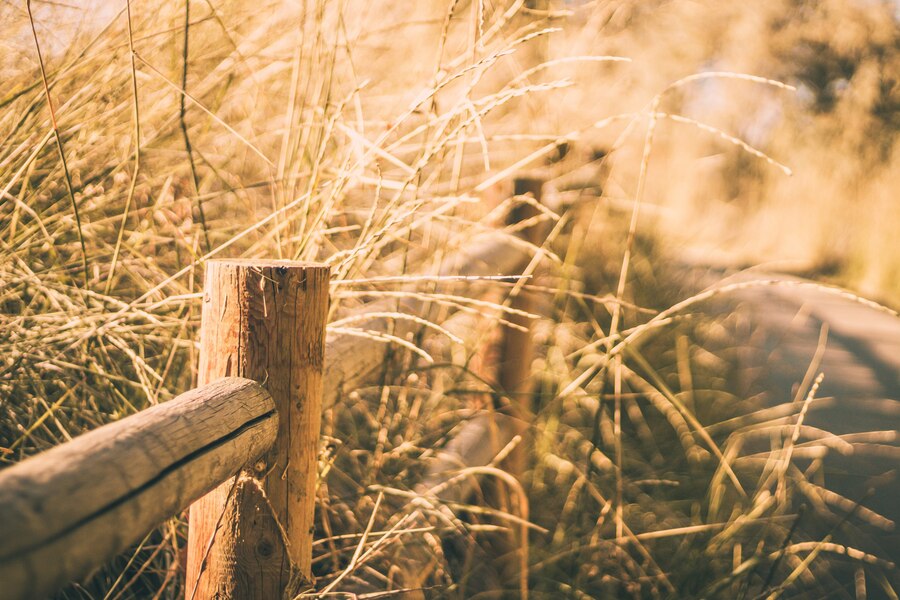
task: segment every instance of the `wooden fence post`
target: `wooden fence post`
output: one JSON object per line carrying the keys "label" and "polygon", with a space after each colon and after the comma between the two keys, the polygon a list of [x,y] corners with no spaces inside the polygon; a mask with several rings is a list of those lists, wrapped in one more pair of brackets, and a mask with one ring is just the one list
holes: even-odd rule
{"label": "wooden fence post", "polygon": [[[501,326],[501,337],[499,341],[496,380],[500,394],[509,398],[509,404],[502,408],[511,416],[515,433],[524,436],[528,429],[533,410],[530,400],[531,384],[530,380],[533,349],[530,319],[518,313],[512,313],[504,317],[519,328]],[[507,225],[523,227],[516,233],[523,239],[536,246],[540,246],[544,242],[545,222],[526,223],[542,214],[538,206],[542,200],[543,179],[536,177],[519,177],[514,180],[514,196],[531,196],[532,203],[520,201],[510,212],[507,218]],[[510,575],[515,574],[519,580],[519,598],[528,598],[528,549],[527,528],[518,532],[512,533],[510,542],[515,551],[507,554],[501,562],[503,571]],[[528,462],[525,444],[521,442],[504,461],[504,468],[520,480],[526,468]],[[510,302],[509,307],[527,313],[533,312],[534,298],[526,289],[520,289]],[[509,508],[509,490],[504,487],[498,488],[495,481],[484,485],[486,494],[495,498],[502,508]],[[520,515],[527,519],[527,513]]]}
{"label": "wooden fence post", "polygon": [[[501,392],[509,397],[513,416],[517,419],[520,435],[527,429],[525,420],[532,414],[528,393],[530,389],[529,381],[533,352],[530,327],[531,320],[518,314],[506,315],[507,320],[523,329],[503,327],[498,360],[497,382]],[[543,179],[532,177],[519,177],[514,180],[514,196],[531,196],[537,205],[542,201]],[[521,224],[540,215],[540,211],[535,205],[523,202],[517,205],[510,211],[507,221],[509,225]],[[545,227],[543,221],[524,228],[518,233],[523,239],[536,246],[541,246]],[[531,294],[523,289],[511,300],[510,307],[525,312],[532,312],[534,302]],[[525,466],[525,455],[521,446],[513,451],[508,462],[509,470],[519,477]]]}
{"label": "wooden fence post", "polygon": [[322,380],[330,269],[324,265],[286,261],[242,260],[216,260],[207,264],[201,328],[199,385],[227,376],[239,376],[258,381],[270,392],[279,415],[278,435],[272,450],[254,465],[193,504],[190,511],[186,581],[186,600],[204,600],[233,598],[276,599],[295,593],[310,582],[316,469],[321,413]]}

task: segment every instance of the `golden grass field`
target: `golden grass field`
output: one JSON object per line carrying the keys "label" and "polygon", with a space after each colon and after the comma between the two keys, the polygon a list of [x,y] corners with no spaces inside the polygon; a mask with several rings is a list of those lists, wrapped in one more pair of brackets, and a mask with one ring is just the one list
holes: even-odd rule
{"label": "golden grass field", "polygon": [[[763,408],[735,385],[741,319],[663,321],[673,305],[698,291],[679,278],[679,263],[739,268],[756,264],[840,285],[896,309],[900,290],[899,189],[900,30],[896,3],[873,0],[670,0],[366,2],[202,0],[104,3],[35,1],[0,4],[0,425],[0,461],[12,464],[86,431],[171,398],[194,385],[203,265],[211,257],[265,257],[327,262],[333,268],[331,336],[366,336],[365,326],[341,318],[369,299],[421,293],[443,307],[414,317],[433,320],[448,307],[488,314],[493,333],[501,326],[512,281],[484,281],[494,295],[489,307],[465,297],[438,297],[432,278],[448,255],[503,227],[514,176],[539,172],[549,178],[548,242],[535,252],[536,336],[533,461],[522,482],[533,527],[524,584],[535,598],[778,597],[897,597],[895,556],[879,554],[868,524],[855,526],[853,509],[817,506],[809,491],[814,477],[789,459],[795,439],[770,438],[761,450],[745,439],[760,435],[722,425]],[[411,510],[401,494],[413,489],[429,460],[488,391],[466,372],[485,336],[446,343],[400,340],[381,380],[326,408],[324,431],[341,449],[323,458],[315,567],[321,592],[345,569],[370,518],[385,531]],[[179,516],[89,579],[60,592],[63,598],[174,598],[183,595],[184,520]],[[451,562],[426,580],[426,597],[517,597],[524,577],[505,561],[484,576],[470,564]],[[454,520],[486,557],[508,552],[495,530],[512,530],[524,512],[510,503],[487,513],[457,507]],[[411,533],[399,534],[354,573],[396,591],[391,568]],[[839,515],[829,530],[792,528],[801,503]],[[637,330],[642,342],[613,356],[612,348]],[[745,457],[739,481],[729,465]]]}

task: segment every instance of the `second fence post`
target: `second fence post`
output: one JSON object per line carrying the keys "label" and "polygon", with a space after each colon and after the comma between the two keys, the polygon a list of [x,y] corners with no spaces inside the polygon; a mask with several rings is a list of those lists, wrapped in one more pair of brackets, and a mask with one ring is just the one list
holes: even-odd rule
{"label": "second fence post", "polygon": [[[506,408],[515,419],[517,434],[524,437],[532,423],[534,411],[531,400],[531,365],[533,357],[532,321],[524,315],[533,311],[534,298],[532,293],[523,288],[511,299],[508,305],[518,311],[505,317],[511,323],[519,327],[503,327],[500,343],[496,379],[500,392],[510,400]],[[545,223],[539,220],[544,180],[538,177],[519,177],[514,180],[514,196],[521,202],[513,207],[507,219],[507,225],[520,227],[518,234],[522,239],[537,247],[542,245],[546,236]],[[512,541],[517,551],[508,555],[506,559],[518,558],[517,564],[506,564],[507,573],[517,573],[519,581],[519,598],[528,598],[528,528],[522,528],[518,534],[513,534]],[[520,480],[528,467],[527,441],[520,441],[519,445],[511,452],[505,462],[505,468]],[[527,520],[527,513],[522,513],[523,517]]]}
{"label": "second fence post", "polygon": [[[503,327],[499,351],[497,382],[501,392],[507,395],[513,415],[518,419],[520,435],[525,433],[533,412],[531,404],[531,366],[533,355],[531,320],[521,314],[533,311],[533,295],[524,289],[520,289],[515,297],[511,299],[510,306],[518,311],[505,317],[509,322],[519,326],[519,328]],[[543,179],[535,177],[519,177],[514,180],[514,195],[519,198],[530,196],[531,202],[522,202],[514,206],[507,218],[507,225],[526,225],[518,232],[521,238],[538,248],[543,243],[545,235],[545,222],[532,222],[542,214],[537,206],[542,202]],[[523,443],[511,453],[507,465],[510,471],[520,478],[526,467],[526,455]]]}
{"label": "second fence post", "polygon": [[265,457],[194,504],[190,510],[186,580],[186,600],[231,599],[277,599],[297,592],[310,581],[317,456],[320,429],[325,330],[328,308],[329,266],[285,261],[243,260],[216,260],[207,265],[202,314],[199,385],[232,375],[257,380],[271,393],[280,418],[276,443]]}
{"label": "second fence post", "polygon": [[[514,403],[523,404],[522,417],[529,415],[530,409],[527,405],[528,380],[530,376],[532,354],[530,326],[532,321],[516,313],[505,317],[511,322],[520,326],[520,329],[504,328],[501,345],[498,377],[500,388],[509,394]],[[507,225],[527,225],[518,232],[522,239],[537,247],[541,246],[545,232],[545,222],[531,222],[542,214],[537,206],[542,202],[543,179],[532,177],[519,177],[514,180],[514,197],[530,197],[532,203],[525,202],[515,205],[508,215]],[[519,290],[518,294],[511,302],[511,307],[524,312],[530,312],[532,308],[532,297],[526,290]]]}

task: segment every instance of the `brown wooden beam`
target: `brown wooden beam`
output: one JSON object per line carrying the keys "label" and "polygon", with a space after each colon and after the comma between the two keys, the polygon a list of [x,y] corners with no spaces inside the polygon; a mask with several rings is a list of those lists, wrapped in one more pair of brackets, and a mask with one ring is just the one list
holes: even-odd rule
{"label": "brown wooden beam", "polygon": [[261,386],[247,379],[229,378],[185,393],[172,400],[97,429],[0,472],[0,597],[6,599],[45,598],[63,585],[82,576],[136,542],[164,520],[188,507],[190,503],[266,452],[276,440],[278,417],[271,396]]}
{"label": "brown wooden beam", "polygon": [[310,584],[317,456],[321,416],[322,383],[330,270],[326,265],[270,260],[220,260],[207,263],[201,330],[199,379],[201,383],[236,375],[259,381],[271,394],[280,418],[277,440],[270,451],[248,471],[225,482],[191,507],[186,578],[186,598],[190,600],[278,598],[303,590]]}

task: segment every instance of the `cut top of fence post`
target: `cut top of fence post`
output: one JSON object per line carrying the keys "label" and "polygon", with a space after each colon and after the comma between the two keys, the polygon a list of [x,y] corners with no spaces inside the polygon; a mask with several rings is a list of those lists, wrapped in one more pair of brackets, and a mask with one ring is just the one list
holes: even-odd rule
{"label": "cut top of fence post", "polygon": [[311,552],[317,453],[321,414],[322,378],[330,270],[327,265],[281,260],[236,259],[207,262],[201,328],[199,384],[230,376],[240,376],[260,382],[272,396],[279,416],[278,436],[272,450],[254,466],[253,470],[227,482],[191,506],[186,597],[201,600],[214,597],[273,598],[311,578]]}

